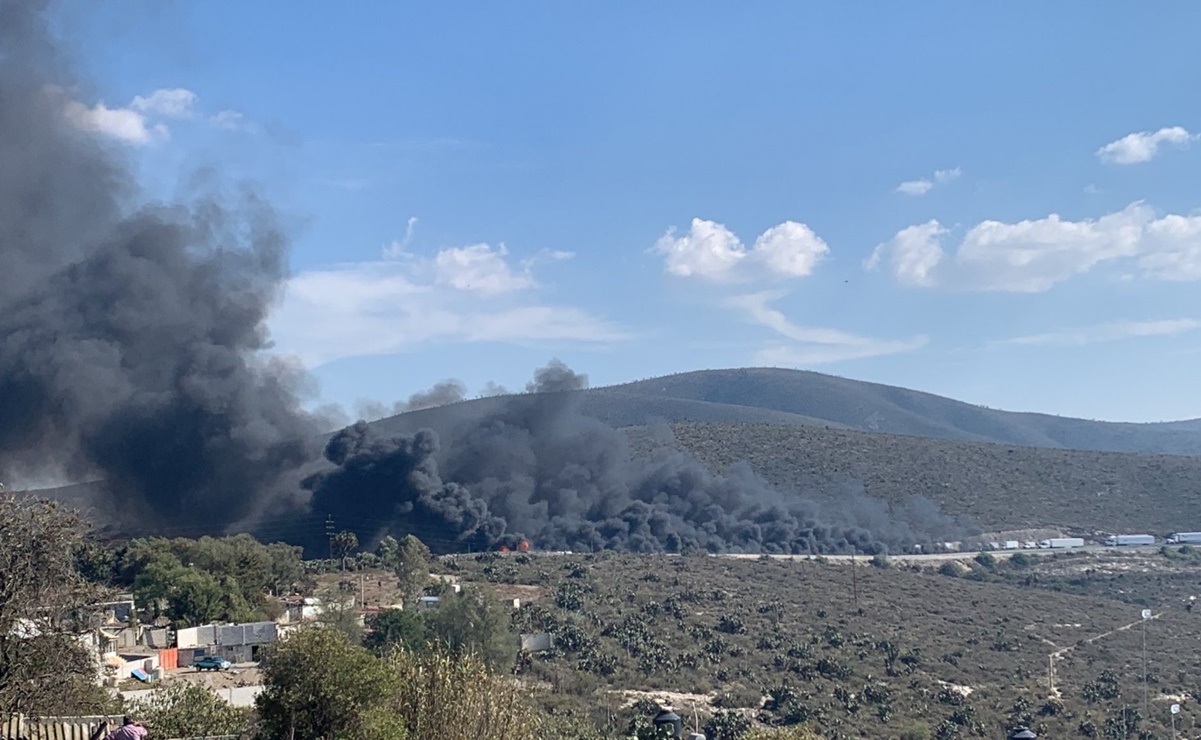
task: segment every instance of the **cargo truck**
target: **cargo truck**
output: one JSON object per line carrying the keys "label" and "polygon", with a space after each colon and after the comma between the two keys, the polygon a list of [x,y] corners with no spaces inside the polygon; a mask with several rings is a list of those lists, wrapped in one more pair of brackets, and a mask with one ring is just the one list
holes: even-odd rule
{"label": "cargo truck", "polygon": [[1105,545],[1110,546],[1143,546],[1154,545],[1156,541],[1154,536],[1145,534],[1120,534],[1109,537],[1105,541]]}
{"label": "cargo truck", "polygon": [[1039,548],[1044,549],[1059,549],[1066,548],[1083,547],[1085,543],[1082,538],[1053,538],[1044,540],[1039,543]]}
{"label": "cargo truck", "polygon": [[1174,533],[1168,536],[1167,542],[1173,544],[1201,544],[1201,532],[1181,532],[1179,533]]}

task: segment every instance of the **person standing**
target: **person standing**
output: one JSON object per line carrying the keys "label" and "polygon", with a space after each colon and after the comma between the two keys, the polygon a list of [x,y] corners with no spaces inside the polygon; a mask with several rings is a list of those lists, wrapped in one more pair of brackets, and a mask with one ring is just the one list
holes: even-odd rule
{"label": "person standing", "polygon": [[104,734],[110,727],[108,720],[104,720],[98,728],[90,736],[89,740],[136,740],[140,740],[147,737],[148,731],[142,723],[134,721],[130,716],[126,715],[123,719],[123,723],[121,727],[111,732]]}

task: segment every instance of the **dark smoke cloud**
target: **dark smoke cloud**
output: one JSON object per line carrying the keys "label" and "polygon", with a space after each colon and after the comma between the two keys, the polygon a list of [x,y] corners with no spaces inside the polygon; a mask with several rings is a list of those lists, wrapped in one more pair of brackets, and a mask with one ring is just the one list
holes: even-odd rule
{"label": "dark smoke cloud", "polygon": [[390,405],[371,400],[364,400],[357,403],[356,410],[359,418],[365,420],[374,420],[409,412],[442,406],[460,402],[466,398],[467,389],[464,383],[456,379],[448,379],[437,383],[428,390],[416,392],[405,401],[397,401]]}
{"label": "dark smoke cloud", "polygon": [[549,393],[562,392],[586,389],[588,385],[588,377],[584,374],[577,374],[558,359],[553,359],[546,367],[535,370],[534,379],[526,385],[526,393]]}
{"label": "dark smoke cloud", "polygon": [[[93,136],[70,128],[63,116],[64,93],[80,87],[58,55],[38,1],[0,0],[0,481],[58,471],[75,480],[103,478],[117,515],[145,526],[205,528],[214,534],[254,518],[267,530],[289,519],[281,503],[298,494],[291,477],[318,458],[319,420],[301,411],[297,400],[309,381],[299,369],[262,358],[268,342],[263,323],[286,275],[286,239],[269,205],[249,191],[228,197],[210,183],[210,194],[183,204],[146,204],[125,161]],[[557,361],[538,371],[524,394],[496,400],[499,412],[455,430],[444,444],[428,429],[408,437],[378,438],[362,422],[334,434],[324,451],[330,469],[307,479],[311,509],[359,532],[365,541],[381,534],[415,532],[437,549],[490,548],[528,536],[539,548],[676,550],[695,545],[712,550],[812,552],[893,548],[954,536],[957,524],[921,505],[891,509],[852,491],[832,498],[834,503],[771,489],[744,466],[716,476],[686,454],[669,448],[643,460],[631,455],[625,435],[578,413],[573,403],[588,380]],[[406,408],[463,396],[455,385],[409,399]]]}
{"label": "dark smoke cloud", "polygon": [[[407,400],[388,404],[373,400],[361,400],[356,405],[355,409],[358,419],[372,421],[409,412],[449,405],[463,401],[467,396],[467,387],[462,381],[452,378],[437,383],[429,389],[412,394]],[[581,390],[588,387],[588,375],[576,373],[558,359],[553,359],[544,367],[537,370],[534,379],[525,385],[526,393],[548,393]],[[489,380],[479,396],[483,397],[509,395],[509,391],[503,386]]]}
{"label": "dark smoke cloud", "polygon": [[122,511],[159,522],[203,522],[216,530],[264,506],[284,475],[313,457],[314,420],[299,411],[297,396],[304,379],[296,369],[258,358],[268,343],[263,322],[286,273],[286,240],[270,207],[249,191],[227,198],[217,189],[191,203],[156,205],[142,203],[128,164],[93,135],[72,129],[63,116],[64,91],[77,89],[47,30],[43,2],[1,0],[0,5],[0,476],[36,474],[55,468],[75,478],[102,476]]}
{"label": "dark smoke cloud", "polygon": [[368,541],[387,533],[415,533],[437,550],[490,549],[526,538],[541,549],[625,549],[639,551],[679,551],[691,546],[717,551],[808,553],[846,551],[852,547],[871,553],[956,538],[965,528],[922,499],[891,508],[849,487],[819,498],[774,490],[744,465],[735,466],[725,475],[714,475],[688,453],[666,448],[643,460],[632,455],[625,434],[576,411],[577,394],[549,392],[583,387],[585,380],[559,362],[538,371],[529,389],[541,393],[509,397],[498,412],[454,434],[444,448],[435,432],[427,429],[410,436],[379,438],[363,422],[343,430],[331,438],[324,455],[337,467],[308,479],[314,512],[330,515]]}

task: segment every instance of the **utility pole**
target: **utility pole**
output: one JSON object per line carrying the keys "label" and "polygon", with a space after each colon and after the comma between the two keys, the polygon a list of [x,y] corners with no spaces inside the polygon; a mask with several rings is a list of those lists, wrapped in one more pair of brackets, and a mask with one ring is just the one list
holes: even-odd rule
{"label": "utility pole", "polygon": [[333,553],[334,533],[334,522],[332,516],[327,515],[326,524],[326,530],[329,546],[329,561],[334,559]]}

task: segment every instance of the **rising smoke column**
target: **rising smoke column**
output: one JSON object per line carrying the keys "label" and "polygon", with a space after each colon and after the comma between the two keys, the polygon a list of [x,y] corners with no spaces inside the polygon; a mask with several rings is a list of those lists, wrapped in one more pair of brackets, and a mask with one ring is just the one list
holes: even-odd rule
{"label": "rising smoke column", "polygon": [[869,553],[908,549],[915,545],[956,538],[965,528],[922,499],[891,508],[849,485],[819,498],[773,489],[743,464],[716,476],[689,454],[669,446],[646,459],[631,455],[626,435],[576,411],[577,391],[587,380],[558,362],[538,371],[526,394],[509,397],[498,412],[456,431],[443,446],[432,430],[385,439],[377,438],[365,423],[348,428],[331,438],[325,457],[337,467],[308,479],[313,509],[356,531],[365,542],[386,534],[415,533],[438,551],[492,548],[526,538],[542,549],[615,549],[651,552],[699,547],[712,551],[807,553],[858,551]]}
{"label": "rising smoke column", "polygon": [[190,203],[151,205],[142,203],[128,164],[92,134],[74,129],[65,118],[66,92],[77,87],[47,30],[44,2],[0,0],[0,476],[36,476],[50,469],[72,477],[102,477],[123,515],[143,517],[148,523],[201,525],[216,530],[264,507],[280,476],[311,458],[315,425],[298,409],[295,372],[259,359],[267,341],[263,321],[286,273],[286,241],[269,206],[250,194],[239,195],[229,207],[219,193]]}

